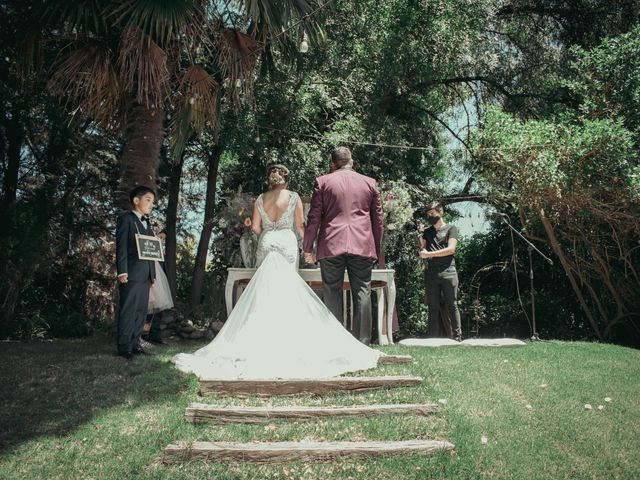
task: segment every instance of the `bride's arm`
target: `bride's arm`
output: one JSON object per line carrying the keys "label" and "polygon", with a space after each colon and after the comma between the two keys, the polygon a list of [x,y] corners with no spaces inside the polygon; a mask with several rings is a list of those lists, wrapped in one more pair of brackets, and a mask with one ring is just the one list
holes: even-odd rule
{"label": "bride's arm", "polygon": [[254,203],[252,215],[252,229],[258,236],[260,235],[262,231],[261,218],[257,205],[257,199]]}
{"label": "bride's arm", "polygon": [[303,205],[299,196],[295,205],[294,217],[295,227],[301,240],[304,238],[304,228],[305,230],[304,221],[304,216]]}

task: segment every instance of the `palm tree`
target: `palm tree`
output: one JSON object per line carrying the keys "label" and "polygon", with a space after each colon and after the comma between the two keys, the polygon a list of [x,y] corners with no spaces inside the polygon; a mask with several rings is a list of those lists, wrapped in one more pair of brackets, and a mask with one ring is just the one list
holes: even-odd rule
{"label": "palm tree", "polygon": [[141,184],[155,188],[161,148],[168,127],[174,157],[178,157],[190,137],[205,130],[217,133],[221,101],[227,101],[236,109],[243,97],[250,97],[256,66],[265,47],[275,39],[286,43],[299,38],[304,30],[313,38],[322,32],[311,14],[315,7],[315,0],[74,0],[48,0],[28,19],[30,26],[23,42],[27,57],[34,58],[33,49],[43,40],[57,42],[59,55],[51,68],[49,90],[69,107],[72,117],[93,121],[102,128],[121,131],[123,148],[120,155],[121,175],[115,203],[122,208],[128,206],[127,193],[133,186]]}

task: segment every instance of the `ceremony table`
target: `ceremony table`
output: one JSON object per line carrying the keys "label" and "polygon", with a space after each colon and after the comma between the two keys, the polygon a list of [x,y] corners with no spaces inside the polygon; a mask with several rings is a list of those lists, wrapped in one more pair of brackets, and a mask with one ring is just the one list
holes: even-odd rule
{"label": "ceremony table", "polygon": [[[395,271],[391,269],[373,269],[371,287],[376,294],[378,299],[377,320],[378,336],[380,345],[386,345],[393,344],[392,331],[393,312],[395,304],[396,290],[394,278]],[[253,276],[256,270],[255,268],[228,268],[228,276],[225,291],[225,298],[227,315],[230,315],[235,303],[249,281]],[[301,269],[297,272],[313,289],[320,290],[322,283],[320,269]],[[347,294],[350,290],[348,275],[345,271],[344,284],[343,307],[345,327],[350,328],[346,325],[348,306]],[[233,294],[237,288],[238,295]]]}

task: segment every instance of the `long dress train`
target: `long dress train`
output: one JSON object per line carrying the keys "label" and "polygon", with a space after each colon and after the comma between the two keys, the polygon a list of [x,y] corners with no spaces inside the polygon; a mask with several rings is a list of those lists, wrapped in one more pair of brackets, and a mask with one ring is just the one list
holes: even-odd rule
{"label": "long dress train", "polygon": [[297,239],[293,229],[293,215],[298,196],[292,192],[288,210],[276,221],[270,220],[264,209],[262,195],[256,201],[264,229],[259,239],[257,258],[259,267],[221,330],[211,343],[192,354],[178,354],[172,359],[179,370],[197,375],[202,379],[208,378],[225,379],[322,378],[375,367],[381,353],[362,344],[347,331],[297,273],[298,255]]}

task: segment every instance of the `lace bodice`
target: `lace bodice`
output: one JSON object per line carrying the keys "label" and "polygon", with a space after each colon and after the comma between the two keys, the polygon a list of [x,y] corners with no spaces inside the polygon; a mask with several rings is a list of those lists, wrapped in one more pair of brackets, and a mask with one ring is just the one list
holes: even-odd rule
{"label": "lace bodice", "polygon": [[256,206],[261,217],[262,225],[262,232],[260,237],[256,254],[256,263],[259,268],[269,253],[276,251],[283,255],[287,261],[295,268],[297,268],[298,260],[298,244],[296,235],[294,231],[294,212],[298,197],[298,193],[292,192],[287,209],[283,213],[275,222],[269,218],[264,208],[263,199],[263,193],[256,199]]}
{"label": "lace bodice", "polygon": [[256,201],[256,204],[260,214],[262,222],[262,227],[264,232],[272,230],[293,230],[294,224],[294,209],[299,195],[295,192],[291,192],[291,195],[287,209],[276,221],[272,221],[268,216],[264,208],[263,198],[263,194],[260,194]]}

